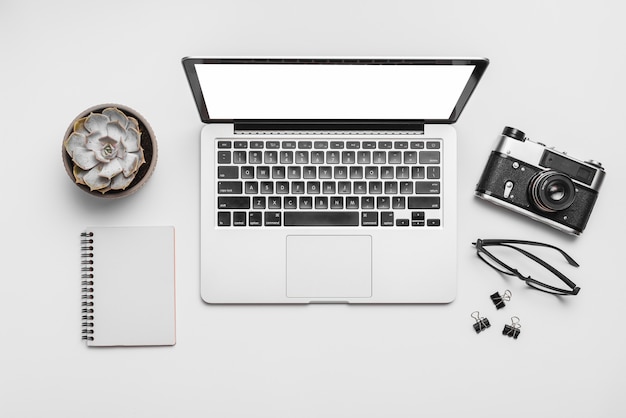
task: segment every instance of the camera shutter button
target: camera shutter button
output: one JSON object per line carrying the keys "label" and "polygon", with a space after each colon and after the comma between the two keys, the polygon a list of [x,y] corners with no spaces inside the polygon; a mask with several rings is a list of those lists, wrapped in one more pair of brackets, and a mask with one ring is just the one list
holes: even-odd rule
{"label": "camera shutter button", "polygon": [[514,183],[510,180],[505,183],[505,184],[503,196],[507,200],[510,196],[514,186]]}

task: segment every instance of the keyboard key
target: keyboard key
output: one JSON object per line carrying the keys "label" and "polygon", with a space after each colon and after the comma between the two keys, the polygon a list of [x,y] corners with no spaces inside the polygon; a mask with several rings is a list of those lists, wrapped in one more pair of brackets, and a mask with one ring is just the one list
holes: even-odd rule
{"label": "keyboard key", "polygon": [[376,181],[374,181],[369,183],[369,190],[370,194],[382,194],[383,190],[382,182]]}
{"label": "keyboard key", "polygon": [[305,186],[304,182],[292,182],[292,193],[297,194],[304,194],[305,190]]}
{"label": "keyboard key", "polygon": [[394,171],[393,167],[385,166],[386,167],[381,167],[381,178],[384,179],[394,179]]}
{"label": "keyboard key", "polygon": [[417,152],[415,151],[405,151],[404,154],[404,164],[416,164],[417,162]]}
{"label": "keyboard key", "polygon": [[322,179],[332,179],[332,168],[328,166],[323,166],[319,168],[319,178]]}
{"label": "keyboard key", "polygon": [[357,197],[346,197],[346,209],[359,209],[359,198]]}
{"label": "keyboard key", "polygon": [[360,182],[354,182],[354,193],[357,194],[366,194],[367,190],[367,184],[366,182],[362,182],[358,181]]}
{"label": "keyboard key", "polygon": [[294,141],[283,141],[282,145],[283,149],[295,149],[296,147],[296,142]]}
{"label": "keyboard key", "polygon": [[272,178],[275,179],[283,179],[286,177],[285,168],[284,166],[273,166],[272,169]]}
{"label": "keyboard key", "polygon": [[280,163],[283,164],[293,164],[294,159],[293,155],[293,151],[281,151],[280,154]]}
{"label": "keyboard key", "polygon": [[334,196],[336,197],[331,197],[330,201],[330,205],[331,209],[343,209],[343,204],[344,200],[343,197],[339,196]]}
{"label": "keyboard key", "polygon": [[266,197],[264,196],[257,196],[253,198],[253,208],[256,209],[265,209],[266,207]]}
{"label": "keyboard key", "polygon": [[265,151],[264,154],[264,164],[276,164],[278,161],[278,155],[277,151]]}
{"label": "keyboard key", "polygon": [[412,167],[411,172],[411,178],[414,179],[424,179],[425,177],[425,167],[419,166],[415,167]]}
{"label": "keyboard key", "polygon": [[250,197],[218,197],[218,209],[250,209]]}
{"label": "keyboard key", "polygon": [[265,145],[267,149],[279,149],[280,147],[280,142],[278,141],[266,141]]}
{"label": "keyboard key", "polygon": [[258,167],[257,168],[257,178],[260,179],[269,179],[270,177],[270,171],[269,167],[265,166],[260,166]]}
{"label": "keyboard key", "polygon": [[298,141],[297,146],[298,144],[298,149],[311,149],[312,147],[312,142],[310,141]]}
{"label": "keyboard key", "polygon": [[[377,197],[377,209],[390,209],[390,197],[386,196],[381,196]],[[382,219],[381,222],[382,224]]]}
{"label": "keyboard key", "polygon": [[404,181],[399,183],[400,191],[401,194],[413,194],[413,184],[412,182],[408,182]]}
{"label": "keyboard key", "polygon": [[441,224],[440,219],[431,219],[427,220],[427,226],[440,226]]}
{"label": "keyboard key", "polygon": [[350,179],[362,179],[363,177],[363,167],[359,166],[353,166],[351,167],[350,168]]}
{"label": "keyboard key", "polygon": [[241,178],[244,179],[253,179],[254,177],[254,167],[250,166],[245,166],[241,167]]}
{"label": "keyboard key", "polygon": [[338,193],[341,194],[348,194],[352,193],[352,184],[349,182],[345,182],[341,181],[339,182],[338,183]]}
{"label": "keyboard key", "polygon": [[231,213],[229,212],[218,212],[218,220],[217,222],[218,226],[230,226],[231,222]]}
{"label": "keyboard key", "polygon": [[390,141],[379,141],[378,144],[378,148],[381,149],[391,149],[392,147],[392,142]]}
{"label": "keyboard key", "polygon": [[348,141],[346,145],[346,148],[349,149],[360,149],[360,143],[357,141]]}
{"label": "keyboard key", "polygon": [[355,152],[353,151],[343,151],[342,154],[342,164],[354,164],[356,160],[355,159]]}
{"label": "keyboard key", "polygon": [[336,192],[336,183],[333,181],[325,181],[327,182],[323,182],[322,186],[323,194],[335,194]]}
{"label": "keyboard key", "polygon": [[375,149],[376,147],[376,142],[374,141],[364,141],[363,144],[363,149]]}
{"label": "keyboard key", "polygon": [[413,149],[424,149],[424,142],[422,141],[411,141],[410,144],[410,148]]}
{"label": "keyboard key", "polygon": [[250,144],[250,148],[253,149],[262,149],[264,148],[264,144],[263,141],[251,141]]}
{"label": "keyboard key", "polygon": [[322,212],[285,212],[284,217],[284,226],[359,226],[359,212],[339,211],[336,212],[328,211]]}
{"label": "keyboard key", "polygon": [[408,179],[409,177],[409,167],[405,166],[397,166],[396,169],[396,178],[399,179]]}
{"label": "keyboard key", "polygon": [[218,194],[242,194],[242,182],[238,181],[218,181]]}
{"label": "keyboard key", "polygon": [[288,210],[291,209],[297,209],[297,198],[295,197],[284,197],[284,209]]}
{"label": "keyboard key", "polygon": [[427,141],[426,144],[426,149],[440,149],[440,142],[438,141]]}
{"label": "keyboard key", "polygon": [[339,151],[327,151],[326,156],[326,160],[327,164],[339,164],[340,160],[340,155]]}
{"label": "keyboard key", "polygon": [[239,168],[235,166],[221,166],[219,167],[218,168],[218,178],[221,179],[236,179],[238,178],[238,174]]}
{"label": "keyboard key", "polygon": [[307,193],[310,194],[320,194],[320,182],[316,181],[310,181],[308,182],[307,183]]}
{"label": "keyboard key", "polygon": [[385,194],[391,195],[399,193],[398,192],[398,183],[394,181],[388,181],[384,183]]}
{"label": "keyboard key", "polygon": [[261,182],[261,186],[260,193],[265,194],[273,194],[274,192],[274,183],[272,182]]}
{"label": "keyboard key", "polygon": [[406,141],[397,141],[395,142],[394,143],[394,148],[397,149],[408,149],[408,142]]}
{"label": "keyboard key", "polygon": [[440,151],[420,151],[419,154],[419,163],[422,164],[439,164],[440,162]]}
{"label": "keyboard key", "polygon": [[439,179],[440,177],[440,167],[436,166],[431,166],[427,167],[427,178],[430,179]]}
{"label": "keyboard key", "polygon": [[309,162],[309,153],[306,151],[297,151],[295,155],[295,160],[296,164],[308,164]]}
{"label": "keyboard key", "polygon": [[289,182],[280,182],[280,181],[276,183],[276,193],[279,194],[288,194],[289,192],[290,186],[289,188],[290,184]]}
{"label": "keyboard key", "polygon": [[389,154],[388,158],[389,164],[401,164],[402,162],[402,152],[400,151],[390,151]]}
{"label": "keyboard key", "polygon": [[415,194],[440,194],[440,182],[433,182],[419,181],[415,183]]}
{"label": "keyboard key", "polygon": [[246,149],[248,146],[248,142],[246,141],[234,141],[234,148],[239,149]]}
{"label": "keyboard key", "polygon": [[409,226],[409,220],[407,219],[396,219],[396,226]]}
{"label": "keyboard key", "polygon": [[246,159],[247,153],[246,151],[234,151],[233,154],[233,163],[236,164],[244,164],[246,163]]}
{"label": "keyboard key", "polygon": [[233,226],[246,226],[246,220],[247,216],[246,212],[234,212],[233,215]]}
{"label": "keyboard key", "polygon": [[259,190],[258,186],[258,182],[254,181],[248,181],[246,182],[245,183],[245,193],[248,194],[258,194]]}
{"label": "keyboard key", "polygon": [[435,197],[427,196],[412,196],[408,198],[408,209],[440,209],[440,196]]}
{"label": "keyboard key", "polygon": [[328,142],[326,141],[315,141],[314,144],[314,148],[317,149],[327,149],[328,147]]}
{"label": "keyboard key", "polygon": [[249,215],[249,226],[261,226],[262,224],[262,212],[250,212]]}
{"label": "keyboard key", "polygon": [[313,197],[303,196],[299,198],[300,209],[312,209],[312,198]]}
{"label": "keyboard key", "polygon": [[311,163],[314,164],[323,164],[324,162],[324,152],[322,151],[312,151],[311,154]]}
{"label": "keyboard key", "polygon": [[360,164],[370,164],[371,162],[371,152],[369,151],[358,151],[357,154],[357,162]]}
{"label": "keyboard key", "polygon": [[218,164],[230,164],[231,162],[231,152],[229,151],[218,151],[218,156],[217,154],[218,160]]}
{"label": "keyboard key", "polygon": [[344,147],[344,142],[342,141],[331,141],[330,146],[331,149],[343,149]]}
{"label": "keyboard key", "polygon": [[317,196],[319,197],[315,197],[315,209],[328,209],[328,197],[324,196]]}
{"label": "keyboard key", "polygon": [[362,212],[361,215],[361,225],[364,226],[378,226],[378,212]]}
{"label": "keyboard key", "polygon": [[282,201],[280,197],[269,197],[268,200],[268,209],[273,209],[273,210],[277,209],[281,209],[282,203]]}
{"label": "keyboard key", "polygon": [[381,212],[381,217],[380,215],[381,226],[393,226],[394,224],[394,213],[392,212]]}
{"label": "keyboard key", "polygon": [[347,167],[343,166],[337,166],[335,167],[334,168],[334,178],[337,179],[347,179],[347,175],[348,171]]}
{"label": "keyboard key", "polygon": [[316,179],[317,177],[317,168],[313,166],[307,166],[303,168],[303,178],[306,179]]}
{"label": "keyboard key", "polygon": [[261,164],[262,162],[262,152],[260,151],[250,151],[249,154],[249,163],[254,164]]}
{"label": "keyboard key", "polygon": [[373,160],[374,164],[385,164],[386,162],[386,152],[382,151],[374,151],[373,154]]}
{"label": "keyboard key", "polygon": [[231,148],[232,144],[231,145],[231,141],[218,141],[217,147],[220,149]]}
{"label": "keyboard key", "polygon": [[[265,222],[264,221],[265,226],[281,226],[281,220],[282,216],[281,212],[265,212],[265,214],[264,218]],[[287,213],[291,213],[293,212],[289,212]]]}
{"label": "keyboard key", "polygon": [[361,198],[361,208],[364,209],[374,209],[374,197],[370,196],[364,196],[362,197]]}
{"label": "keyboard key", "polygon": [[405,197],[403,196],[395,196],[391,198],[392,202],[392,208],[395,209],[405,209]]}
{"label": "keyboard key", "polygon": [[368,179],[377,179],[378,177],[378,167],[374,166],[369,166],[365,168],[365,178]]}
{"label": "keyboard key", "polygon": [[300,179],[301,177],[301,167],[297,166],[290,166],[287,170],[287,177],[290,179]]}

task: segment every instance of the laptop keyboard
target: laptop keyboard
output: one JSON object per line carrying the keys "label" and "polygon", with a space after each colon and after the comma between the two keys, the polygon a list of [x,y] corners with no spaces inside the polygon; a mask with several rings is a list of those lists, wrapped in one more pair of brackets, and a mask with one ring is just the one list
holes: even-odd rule
{"label": "laptop keyboard", "polygon": [[314,226],[335,227],[418,227],[429,228],[441,226],[442,208],[442,143],[441,139],[407,140],[311,140],[224,139],[216,141],[217,196],[216,226],[221,227],[302,227]]}

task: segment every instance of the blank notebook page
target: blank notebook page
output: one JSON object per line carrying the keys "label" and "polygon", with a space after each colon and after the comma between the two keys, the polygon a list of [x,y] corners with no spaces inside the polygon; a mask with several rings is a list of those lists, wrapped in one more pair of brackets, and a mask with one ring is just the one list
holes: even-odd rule
{"label": "blank notebook page", "polygon": [[90,227],[85,231],[92,234],[93,286],[93,317],[91,329],[93,333],[88,335],[87,342],[88,346],[120,346],[175,345],[175,240],[173,227]]}

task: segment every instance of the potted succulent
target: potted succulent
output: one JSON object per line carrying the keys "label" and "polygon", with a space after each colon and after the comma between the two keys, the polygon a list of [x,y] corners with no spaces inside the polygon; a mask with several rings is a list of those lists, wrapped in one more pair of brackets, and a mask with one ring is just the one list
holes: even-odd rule
{"label": "potted succulent", "polygon": [[67,173],[79,187],[93,195],[104,197],[121,197],[134,193],[147,181],[154,169],[157,157],[157,148],[154,133],[146,121],[135,111],[125,106],[112,104],[95,106],[86,110],[76,117],[66,132],[63,143],[63,159]]}

